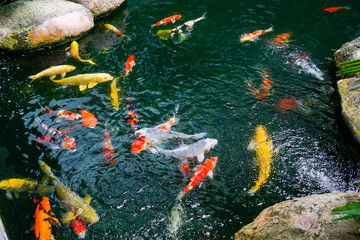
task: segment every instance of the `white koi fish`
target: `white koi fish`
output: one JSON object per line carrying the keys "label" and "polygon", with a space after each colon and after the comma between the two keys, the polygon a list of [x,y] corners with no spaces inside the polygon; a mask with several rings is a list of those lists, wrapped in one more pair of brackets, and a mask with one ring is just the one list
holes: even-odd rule
{"label": "white koi fish", "polygon": [[141,138],[145,138],[147,141],[151,141],[156,144],[169,139],[173,139],[177,138],[182,139],[199,139],[204,137],[208,134],[206,133],[202,133],[190,135],[178,132],[168,130],[164,129],[154,128],[143,128],[134,132],[136,135]]}

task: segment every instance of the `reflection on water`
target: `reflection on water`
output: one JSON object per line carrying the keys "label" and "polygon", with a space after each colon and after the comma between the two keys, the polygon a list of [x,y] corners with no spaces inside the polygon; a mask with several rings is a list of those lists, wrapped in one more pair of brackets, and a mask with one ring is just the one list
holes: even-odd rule
{"label": "reflection on water", "polygon": [[[250,1],[173,1],[161,2],[149,0],[129,2],[125,11],[117,11],[107,17],[98,20],[93,30],[87,35],[77,40],[81,57],[94,60],[98,65],[83,64],[65,54],[66,45],[27,53],[0,53],[0,95],[1,151],[9,153],[0,158],[1,180],[15,177],[30,178],[40,181],[42,176],[37,163],[41,159],[50,166],[62,182],[83,198],[87,194],[93,197],[91,204],[100,216],[100,221],[88,227],[86,239],[228,239],[266,207],[283,200],[315,193],[335,191],[355,190],[354,184],[358,179],[359,152],[340,116],[340,109],[332,66],[332,53],[343,44],[355,38],[360,18],[353,9],[360,7],[358,1],[350,1],[351,10],[328,13],[322,11],[324,3],[280,1],[266,1],[261,4]],[[181,205],[175,198],[189,182],[192,175],[186,176],[179,170],[179,160],[162,155],[154,155],[148,149],[136,154],[131,153],[132,143],[138,138],[127,121],[127,98],[130,88],[132,102],[140,119],[137,128],[153,127],[173,117],[177,105],[176,123],[170,128],[174,131],[190,134],[206,132],[208,137],[218,139],[218,144],[205,154],[205,158],[218,157],[213,180],[205,178],[201,187],[196,187],[182,198]],[[46,78],[40,79],[29,85],[28,77],[53,65],[67,64],[76,66],[76,70],[66,75],[105,72],[114,77],[124,74],[126,61],[131,55],[135,56],[136,65],[127,77],[118,80],[119,110],[114,109],[110,99],[110,81],[81,92],[74,87],[63,88],[54,84]],[[42,107],[49,109],[63,109],[78,113],[80,107],[93,114],[99,123],[95,128],[76,127],[66,134],[76,141],[76,152],[40,147],[35,142],[45,133],[37,127],[34,116],[38,115],[43,123],[55,129],[65,129],[78,124],[67,121],[58,122],[55,117],[44,113]],[[0,194],[0,209],[12,239],[33,239],[33,232],[28,229],[35,211],[30,195],[10,201]],[[248,192],[259,176],[253,153],[247,150],[257,124],[265,126],[271,134],[275,154],[268,179],[252,197]],[[195,25],[189,38],[178,44],[171,44],[158,38],[150,26],[163,17],[181,13],[181,19],[165,26],[158,26],[156,30],[164,30],[201,16],[205,11],[206,18]],[[262,36],[255,42],[239,43],[240,34],[257,29],[265,29],[273,25],[273,31]],[[104,155],[104,130],[108,132],[117,162],[109,166]],[[55,239],[78,239],[69,226],[64,225],[54,230]],[[66,211],[53,194],[52,208],[59,219]],[[131,38],[124,38],[106,29],[103,24],[112,24]],[[175,140],[175,144],[188,144],[192,142]],[[324,5],[336,4],[331,1]]]}

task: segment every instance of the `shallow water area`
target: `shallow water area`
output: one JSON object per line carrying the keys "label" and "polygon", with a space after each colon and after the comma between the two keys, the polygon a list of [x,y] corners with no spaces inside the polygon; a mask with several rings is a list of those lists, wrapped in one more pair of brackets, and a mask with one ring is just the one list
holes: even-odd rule
{"label": "shallow water area", "polygon": [[[334,51],[360,35],[360,2],[353,0],[345,2],[351,9],[330,13],[324,12],[322,8],[340,5],[338,1],[218,1],[138,1],[128,1],[126,7],[96,21],[94,29],[78,40],[81,58],[93,60],[97,65],[81,63],[66,55],[64,45],[27,53],[0,52],[0,122],[1,126],[0,153],[0,180],[11,178],[31,178],[40,182],[44,174],[39,170],[38,159],[46,162],[61,181],[83,198],[88,193],[92,198],[91,205],[100,216],[100,221],[87,227],[86,239],[231,239],[236,231],[253,220],[264,208],[281,201],[303,196],[338,191],[357,190],[355,186],[359,175],[359,148],[341,118],[341,110],[332,60]],[[131,154],[131,145],[136,137],[130,125],[124,121],[127,114],[127,99],[129,95],[140,119],[138,128],[157,126],[172,117],[179,106],[172,130],[188,134],[206,132],[208,138],[217,138],[218,144],[206,154],[205,158],[218,157],[213,179],[206,178],[201,187],[197,186],[183,197],[180,203],[175,199],[192,177],[185,177],[179,169],[179,160],[145,150],[137,155]],[[54,65],[67,64],[76,66],[76,70],[66,75],[106,72],[115,77],[124,74],[125,62],[130,55],[134,55],[136,64],[126,78],[119,80],[117,85],[120,104],[119,111],[114,110],[110,100],[110,81],[81,92],[74,86],[63,88],[44,78],[29,83],[28,76]],[[0,211],[10,239],[35,239],[31,225],[35,209],[31,194],[23,193],[19,199],[8,200],[4,192],[0,192]],[[270,175],[266,183],[252,196],[247,192],[256,182],[258,174],[254,151],[247,149],[257,124],[265,126],[272,138],[275,154]],[[48,126],[64,130],[75,127],[67,134],[75,139],[77,151],[71,152],[61,149],[48,149],[35,143],[45,132],[34,119],[36,115]],[[59,121],[41,108],[64,109],[80,113],[79,106],[94,114],[100,124],[93,128],[84,127],[75,122]],[[179,44],[161,40],[154,34],[159,30],[169,28],[200,17],[205,13],[207,18],[196,23],[189,37]],[[105,122],[109,133],[117,162],[109,166],[103,154]],[[292,98],[304,105],[305,111],[287,111],[283,113],[276,108],[278,100]],[[53,229],[55,239],[78,239],[66,223]],[[259,37],[256,41],[240,43],[240,35],[258,30],[267,29],[272,26],[274,30]],[[152,24],[174,14],[181,14],[183,18],[173,23],[151,29]],[[54,193],[50,198],[54,213],[59,219],[66,211]],[[161,147],[172,150],[182,143],[189,144],[197,140],[164,142]],[[105,23],[114,25],[131,39],[123,38],[103,27]],[[277,46],[273,40],[283,33],[290,33],[288,40]],[[254,94],[248,89],[252,86],[262,94]],[[297,60],[300,65],[291,60],[298,54]]]}

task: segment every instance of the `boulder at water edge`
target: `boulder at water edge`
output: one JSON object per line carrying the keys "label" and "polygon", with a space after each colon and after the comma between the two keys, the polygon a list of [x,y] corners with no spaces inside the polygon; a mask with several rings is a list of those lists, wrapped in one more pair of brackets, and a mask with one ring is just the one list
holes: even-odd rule
{"label": "boulder at water edge", "polygon": [[[356,74],[349,78],[337,81],[338,91],[341,99],[342,115],[358,143],[360,144],[360,89],[353,91],[350,90],[360,86],[360,82],[357,83],[355,82],[360,80],[360,74]],[[336,65],[338,65],[343,62],[352,60],[356,59],[360,59],[360,37],[350,42],[346,43],[338,50],[334,54],[334,61]]]}
{"label": "boulder at water edge", "polygon": [[239,240],[250,240],[282,240],[286,239],[290,240],[311,239],[317,240],[340,239],[354,240],[360,238],[360,234],[357,229],[360,225],[360,219],[351,219],[336,221],[331,221],[342,215],[330,215],[333,208],[360,201],[360,194],[353,191],[349,191],[344,193],[340,192],[318,195],[311,195],[306,197],[285,201],[274,205],[263,210],[253,222],[243,227],[240,231],[236,233],[234,239]]}
{"label": "boulder at water edge", "polygon": [[79,35],[89,30],[94,26],[93,15],[88,9],[81,5],[63,0],[45,0],[23,1],[20,0],[0,7],[0,48],[11,50],[28,50],[58,42],[63,42]]}
{"label": "boulder at water edge", "polygon": [[109,13],[119,7],[126,0],[69,0],[71,1],[82,5],[89,9],[93,13],[95,18],[105,15]]}

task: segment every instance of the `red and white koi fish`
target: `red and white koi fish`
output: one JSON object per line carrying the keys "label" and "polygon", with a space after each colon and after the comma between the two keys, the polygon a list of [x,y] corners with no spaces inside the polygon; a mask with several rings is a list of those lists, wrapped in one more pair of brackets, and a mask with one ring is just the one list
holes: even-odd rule
{"label": "red and white koi fish", "polygon": [[103,143],[103,150],[104,156],[109,165],[111,165],[115,163],[118,159],[111,160],[113,159],[113,157],[114,150],[111,143],[111,141],[110,136],[108,131],[107,130],[107,123],[105,123],[105,127]]}
{"label": "red and white koi fish", "polygon": [[202,133],[190,135],[182,133],[164,129],[154,128],[142,128],[142,129],[135,131],[135,133],[138,137],[146,139],[146,140],[156,144],[160,143],[169,139],[199,139],[204,137],[208,134],[206,132]]}
{"label": "red and white koi fish", "polygon": [[[52,142],[54,142],[58,144],[63,148],[68,150],[71,152],[75,152],[76,150],[76,146],[74,138],[68,136],[62,131],[53,128],[48,126],[41,122],[41,121],[36,115],[36,119],[46,132],[40,139],[38,139],[37,143],[54,148],[60,148],[57,146],[52,144]],[[72,130],[68,130],[67,132],[68,132]]]}
{"label": "red and white koi fish", "polygon": [[341,9],[345,9],[350,10],[350,7],[346,6],[342,7],[334,7],[326,8],[322,11],[330,12],[333,13],[331,12],[335,12]]}
{"label": "red and white koi fish", "polygon": [[43,108],[43,112],[48,112],[49,114],[54,115],[59,119],[63,119],[69,121],[78,121],[82,119],[82,116],[80,114],[72,112],[72,111],[60,109],[56,110],[48,109]]}
{"label": "red and white koi fish", "polygon": [[124,120],[129,123],[134,131],[137,129],[137,126],[140,120],[140,119],[137,114],[136,114],[134,105],[133,105],[132,101],[129,96],[127,100],[127,108],[128,112],[126,118]]}
{"label": "red and white koi fish", "polygon": [[35,221],[33,229],[35,234],[35,239],[40,240],[52,240],[55,238],[52,234],[52,226],[54,225],[58,225],[60,224],[58,219],[54,217],[51,208],[48,197],[42,197],[42,200],[34,199],[34,201],[37,205],[35,213]]}
{"label": "red and white koi fish", "polygon": [[79,107],[82,119],[81,118],[81,123],[85,126],[91,128],[95,128],[97,124],[101,124],[97,121],[97,118],[91,113],[80,107]]}
{"label": "red and white koi fish", "polygon": [[202,183],[205,177],[210,176],[208,177],[213,178],[213,169],[215,168],[217,161],[217,157],[212,157],[208,159],[207,159],[204,164],[200,166],[196,172],[194,174],[189,183],[177,197],[177,199],[181,199],[184,195],[195,187],[198,183]]}
{"label": "red and white koi fish", "polygon": [[165,18],[158,22],[152,25],[151,26],[151,27],[155,27],[160,25],[164,25],[170,23],[170,22],[175,23],[175,21],[180,19],[181,17],[181,15],[177,14],[178,15],[173,15],[169,17]]}
{"label": "red and white koi fish", "polygon": [[86,223],[76,218],[77,219],[72,220],[69,224],[72,229],[78,236],[78,238],[85,238],[86,230]]}
{"label": "red and white koi fish", "polygon": [[268,28],[270,29],[264,30],[258,30],[251,33],[248,33],[241,35],[240,42],[242,43],[248,41],[254,41],[260,37],[258,36],[265,34],[265,33],[273,31],[273,27]]}
{"label": "red and white koi fish", "polygon": [[128,76],[129,73],[132,69],[134,65],[135,67],[135,57],[136,56],[132,55],[130,57],[129,56],[125,65],[125,77]]}
{"label": "red and white koi fish", "polygon": [[105,27],[110,30],[118,34],[123,37],[125,37],[129,39],[129,36],[125,35],[118,29],[110,24],[104,24]]}

